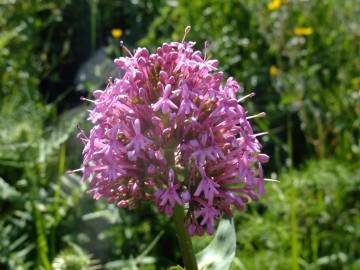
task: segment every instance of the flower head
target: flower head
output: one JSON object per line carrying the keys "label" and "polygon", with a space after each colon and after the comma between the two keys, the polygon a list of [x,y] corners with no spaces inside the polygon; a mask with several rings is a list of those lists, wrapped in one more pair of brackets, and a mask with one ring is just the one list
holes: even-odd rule
{"label": "flower head", "polygon": [[111,33],[113,37],[118,39],[119,38],[123,35],[123,33],[122,29],[118,28],[115,28],[111,30]]}
{"label": "flower head", "polygon": [[282,1],[280,0],[272,0],[272,1],[268,3],[267,8],[268,6],[268,10],[272,11],[276,10],[280,8],[282,4]]}
{"label": "flower head", "polygon": [[223,73],[217,70],[218,61],[208,59],[199,51],[194,50],[194,42],[178,42],[164,43],[154,54],[150,54],[146,48],[138,48],[132,56],[115,58],[115,66],[120,70],[122,75],[110,81],[105,90],[94,92],[94,108],[90,111],[89,118],[93,125],[88,138],[82,131],[81,138],[84,143],[83,179],[90,182],[90,191],[96,199],[107,198],[110,203],[134,210],[143,199],[154,202],[160,210],[171,216],[176,205],[187,205],[186,225],[190,234],[213,233],[216,220],[224,214],[232,215],[232,206],[242,210],[246,203],[257,198],[264,190],[264,178],[261,164],[268,161],[268,156],[261,153],[261,145],[258,140],[259,134],[254,134],[249,120],[255,116],[248,116],[240,102],[246,98],[237,99],[240,88],[239,84],[231,77],[223,84]]}
{"label": "flower head", "polygon": [[276,77],[278,75],[279,71],[279,70],[275,65],[271,65],[271,67],[269,69],[269,73],[271,77]]}
{"label": "flower head", "polygon": [[305,36],[312,35],[314,31],[312,27],[295,27],[293,31],[295,35],[300,36]]}

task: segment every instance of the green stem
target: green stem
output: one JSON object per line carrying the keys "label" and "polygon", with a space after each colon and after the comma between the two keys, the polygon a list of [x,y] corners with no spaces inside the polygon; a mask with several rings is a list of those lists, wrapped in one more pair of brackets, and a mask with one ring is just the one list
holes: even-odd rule
{"label": "green stem", "polygon": [[188,234],[184,225],[184,219],[185,217],[184,212],[184,208],[177,204],[174,208],[174,214],[173,216],[175,225],[176,233],[180,247],[180,248],[182,255],[184,265],[186,270],[198,270],[196,260],[193,249],[190,236]]}
{"label": "green stem", "polygon": [[[185,227],[184,222],[185,220],[184,207],[176,204],[174,208],[174,212],[173,217],[174,220],[176,233],[180,247],[184,265],[186,270],[198,270],[196,260],[193,249],[190,237]],[[175,150],[175,146],[174,142],[169,142],[169,147],[164,148],[164,154],[169,164],[170,168],[175,168],[175,156],[174,154]],[[164,119],[167,121],[167,118]]]}

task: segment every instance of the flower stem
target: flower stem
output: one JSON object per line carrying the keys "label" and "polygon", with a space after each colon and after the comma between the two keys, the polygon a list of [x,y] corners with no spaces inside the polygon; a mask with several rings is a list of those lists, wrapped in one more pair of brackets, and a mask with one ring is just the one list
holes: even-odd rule
{"label": "flower stem", "polygon": [[174,208],[174,214],[173,216],[175,225],[176,233],[180,247],[184,265],[186,270],[198,270],[196,260],[193,249],[190,236],[188,234],[185,227],[184,222],[185,215],[184,214],[184,208],[177,204]]}

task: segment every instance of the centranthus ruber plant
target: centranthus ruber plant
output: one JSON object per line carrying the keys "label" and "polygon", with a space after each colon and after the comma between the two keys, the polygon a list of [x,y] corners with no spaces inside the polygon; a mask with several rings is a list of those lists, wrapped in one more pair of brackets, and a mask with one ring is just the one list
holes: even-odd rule
{"label": "centranthus ruber plant", "polygon": [[174,218],[186,269],[197,269],[189,235],[213,234],[217,220],[224,215],[232,216],[233,207],[241,211],[250,200],[256,200],[264,191],[264,177],[262,164],[268,161],[269,157],[261,152],[261,146],[257,137],[265,133],[255,134],[249,121],[251,118],[265,115],[248,116],[246,110],[239,104],[254,93],[238,98],[240,85],[231,77],[224,82],[224,74],[217,69],[218,61],[208,59],[206,55],[206,44],[204,56],[200,51],[194,50],[194,42],[181,42],[164,43],[153,55],[145,48],[138,48],[133,54],[127,49],[128,56],[115,59],[115,65],[119,72],[119,77],[110,80],[105,90],[98,90],[94,92],[93,108],[90,112],[89,119],[93,125],[88,137],[81,131],[80,136],[85,145],[83,152],[83,180],[88,180],[90,184],[89,191],[96,200],[104,198],[121,208],[136,209],[140,202],[147,200],[155,203],[159,210],[169,216]]}

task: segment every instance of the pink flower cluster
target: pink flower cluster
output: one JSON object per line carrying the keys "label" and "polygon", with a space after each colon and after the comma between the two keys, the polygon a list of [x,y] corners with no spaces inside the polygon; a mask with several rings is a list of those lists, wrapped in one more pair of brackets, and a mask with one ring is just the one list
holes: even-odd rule
{"label": "pink flower cluster", "polygon": [[193,51],[194,42],[173,42],[163,44],[155,54],[150,54],[146,48],[138,48],[133,56],[116,58],[115,65],[123,75],[110,81],[105,90],[94,92],[94,107],[90,112],[89,119],[94,125],[88,137],[81,133],[81,138],[85,144],[83,166],[83,180],[88,179],[90,183],[90,191],[96,200],[103,197],[120,207],[132,209],[136,208],[141,200],[154,201],[160,210],[171,216],[176,204],[183,206],[187,209],[185,223],[190,235],[197,234],[202,235],[205,230],[209,234],[213,233],[216,220],[224,214],[232,215],[231,205],[241,210],[249,200],[256,200],[259,194],[264,193],[264,178],[261,164],[268,161],[268,156],[261,153],[261,145],[257,139],[258,134],[254,134],[245,110],[237,99],[240,87],[234,79],[230,77],[223,86],[223,73],[217,70],[218,60],[207,60],[200,51]]}

